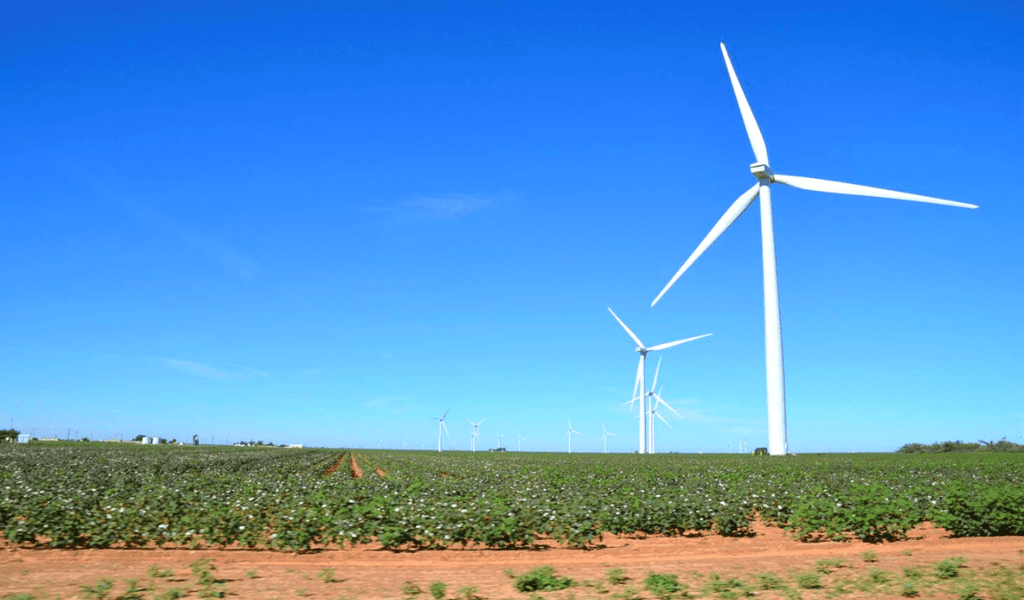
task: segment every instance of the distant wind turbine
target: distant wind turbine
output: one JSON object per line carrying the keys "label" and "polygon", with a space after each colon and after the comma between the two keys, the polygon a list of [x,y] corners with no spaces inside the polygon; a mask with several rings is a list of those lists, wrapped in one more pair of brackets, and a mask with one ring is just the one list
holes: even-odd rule
{"label": "distant wind turbine", "polygon": [[609,432],[602,423],[603,436],[602,434],[603,449],[604,453],[607,453],[607,436],[614,436],[617,434]]}
{"label": "distant wind turbine", "polygon": [[503,448],[502,443],[502,438],[503,438],[505,434],[499,434],[498,436],[497,434],[498,442],[498,448],[499,450]]}
{"label": "distant wind turbine", "polygon": [[[711,333],[657,345],[650,347],[645,347],[641,341],[609,307],[609,311],[615,319],[633,340],[637,344],[636,349],[640,356],[633,393],[633,400],[640,399],[639,453],[647,453],[647,431],[649,427],[648,420],[647,397],[645,377],[645,362],[647,353],[665,349],[712,335]],[[637,392],[638,388],[642,394],[637,398]]]}
{"label": "distant wind turbine", "polygon": [[468,419],[467,420],[473,427],[473,431],[471,435],[471,451],[474,452],[476,451],[476,442],[478,435],[478,426],[484,422],[487,419],[485,418],[478,422],[474,422]]}
{"label": "distant wind turbine", "polygon": [[450,409],[445,412],[443,416],[435,419],[439,421],[438,446],[438,452],[442,452],[442,427],[445,434],[449,434],[447,428],[445,424],[445,420],[446,416],[450,410]]}
{"label": "distant wind turbine", "polygon": [[571,418],[569,421],[569,427],[565,437],[568,438],[568,453],[571,453],[571,435],[575,433],[575,434],[582,435],[582,434],[572,429],[571,424]]}
{"label": "distant wind turbine", "polygon": [[756,199],[760,197],[765,320],[768,425],[769,431],[768,449],[771,456],[788,454],[783,356],[774,233],[771,205],[771,184],[778,183],[806,190],[850,195],[886,198],[977,209],[976,205],[865,186],[807,177],[775,174],[770,167],[765,142],[736,75],[724,44],[720,44],[721,50],[746,131],[756,159],[749,169],[758,181],[732,204],[652,303],[652,308],[682,275]]}
{"label": "distant wind turbine", "polygon": [[518,435],[518,452],[520,452],[521,454],[522,448],[521,450],[522,442],[523,440],[527,439],[520,435]]}

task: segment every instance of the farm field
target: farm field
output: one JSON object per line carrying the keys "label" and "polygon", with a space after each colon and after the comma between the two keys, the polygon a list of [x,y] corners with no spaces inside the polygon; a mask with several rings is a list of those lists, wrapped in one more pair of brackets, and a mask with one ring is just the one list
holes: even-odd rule
{"label": "farm field", "polygon": [[[188,566],[209,557],[222,587],[238,597],[400,597],[404,581],[418,582],[426,599],[431,581],[448,581],[450,598],[462,587],[476,586],[481,597],[526,597],[513,588],[506,567],[521,573],[545,564],[589,586],[573,588],[576,597],[624,592],[632,584],[640,597],[655,597],[641,585],[649,570],[677,574],[694,595],[727,596],[730,588],[712,585],[712,573],[756,590],[758,573],[773,572],[783,581],[778,590],[761,590],[760,595],[823,597],[837,585],[848,595],[901,594],[909,573],[934,573],[940,561],[963,556],[962,575],[979,578],[980,597],[991,579],[1012,599],[1024,576],[1024,456],[1019,454],[813,455],[779,458],[738,455],[681,455],[519,454],[77,444],[34,444],[0,446],[0,524],[5,551],[0,556],[0,594],[32,593],[38,597],[89,597],[83,589],[109,576],[123,595],[127,577],[146,583],[150,598],[176,582],[191,596],[201,591]],[[920,578],[922,596],[959,597],[952,586]],[[798,575],[819,569],[825,587],[798,589]],[[600,583],[608,568],[623,568],[630,584]],[[174,574],[165,581],[147,574],[153,564],[169,568]],[[886,582],[864,583],[872,570],[886,572]],[[843,567],[819,566],[820,561],[838,561]],[[864,561],[864,552],[875,552],[878,561]]]}

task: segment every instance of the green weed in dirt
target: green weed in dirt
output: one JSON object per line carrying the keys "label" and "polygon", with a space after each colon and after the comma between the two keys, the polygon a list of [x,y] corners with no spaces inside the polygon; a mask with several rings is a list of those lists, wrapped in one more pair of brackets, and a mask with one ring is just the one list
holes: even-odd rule
{"label": "green weed in dirt", "polygon": [[416,596],[422,593],[423,590],[420,587],[415,581],[408,580],[403,583],[401,590],[402,593],[407,596]]}
{"label": "green weed in dirt", "polygon": [[806,572],[808,573],[803,573],[797,576],[796,582],[798,586],[803,589],[819,589],[823,587],[821,580],[820,574],[816,572]]}
{"label": "green weed in dirt", "polygon": [[431,596],[437,600],[441,600],[445,597],[447,589],[447,585],[441,581],[434,581],[429,585],[429,589]]}
{"label": "green weed in dirt", "polygon": [[630,579],[625,573],[625,570],[621,568],[609,568],[605,574],[605,578],[610,585],[621,585]]}
{"label": "green weed in dirt", "polygon": [[675,596],[681,592],[685,594],[687,585],[678,582],[678,575],[674,574],[669,574],[649,572],[643,583],[645,589],[649,591],[658,598],[663,600]]}
{"label": "green weed in dirt", "polygon": [[113,586],[113,580],[109,579],[101,579],[96,585],[91,587],[84,585],[80,586],[81,591],[87,600],[105,600],[109,594],[111,589]]}
{"label": "green weed in dirt", "polygon": [[575,581],[567,577],[556,576],[554,567],[550,566],[542,566],[515,577],[512,583],[515,590],[522,592],[545,591],[554,591],[566,589],[578,585]]}
{"label": "green weed in dirt", "polygon": [[151,565],[147,571],[149,576],[155,578],[169,578],[174,575],[174,571],[169,568],[162,568],[157,565]]}
{"label": "green weed in dirt", "polygon": [[873,551],[866,551],[861,554],[861,559],[865,562],[877,562],[878,558],[877,557],[877,553]]}
{"label": "green weed in dirt", "polygon": [[951,579],[958,576],[960,567],[962,567],[966,561],[964,557],[959,556],[946,559],[940,562],[936,566],[936,576],[940,579]]}

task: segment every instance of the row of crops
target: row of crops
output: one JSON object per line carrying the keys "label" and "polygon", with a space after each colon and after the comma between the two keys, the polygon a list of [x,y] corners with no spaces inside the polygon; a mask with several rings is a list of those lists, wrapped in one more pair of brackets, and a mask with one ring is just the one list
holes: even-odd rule
{"label": "row of crops", "polygon": [[[605,534],[693,534],[746,535],[754,518],[788,529],[797,539],[843,539],[852,536],[868,541],[898,539],[919,523],[929,520],[962,536],[1024,535],[1024,456],[1008,454],[918,455],[834,455],[783,457],[664,455],[600,455],[447,453],[294,449],[29,444],[0,446],[0,527],[4,538],[15,544],[60,547],[96,547],[176,544],[185,546],[226,545],[280,549],[307,549],[316,544],[351,545],[378,542],[389,548],[438,548],[474,543],[496,548],[529,547],[546,537],[575,546],[593,545]],[[354,456],[365,476],[356,479],[348,465]]]}

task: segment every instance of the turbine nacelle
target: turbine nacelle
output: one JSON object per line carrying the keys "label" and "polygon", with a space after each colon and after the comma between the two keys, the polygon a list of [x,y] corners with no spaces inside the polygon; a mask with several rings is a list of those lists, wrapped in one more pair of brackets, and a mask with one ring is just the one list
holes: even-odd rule
{"label": "turbine nacelle", "polygon": [[641,355],[645,355],[648,353],[648,349],[640,346],[638,346],[634,349]]}
{"label": "turbine nacelle", "polygon": [[766,184],[770,184],[774,182],[774,174],[767,163],[759,163],[750,164],[750,171],[759,181]]}

